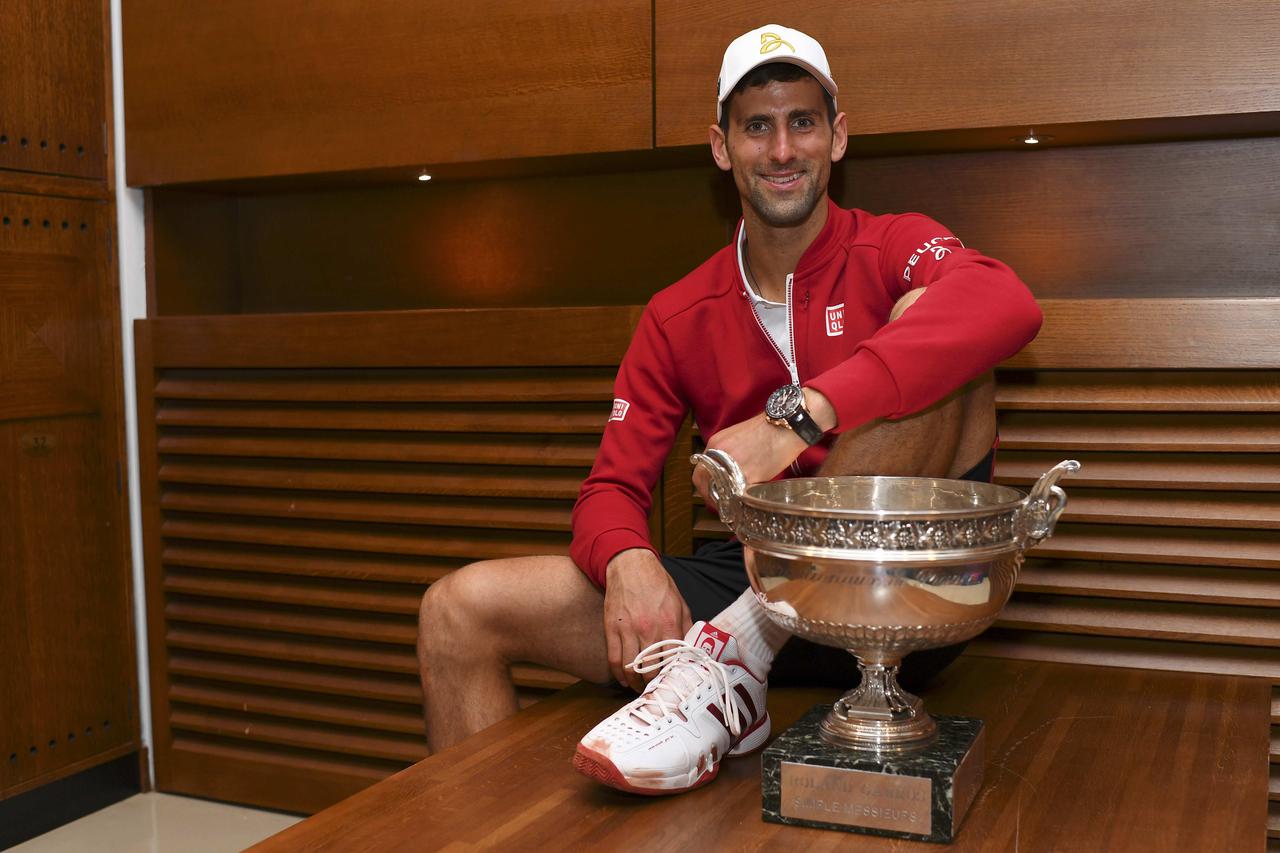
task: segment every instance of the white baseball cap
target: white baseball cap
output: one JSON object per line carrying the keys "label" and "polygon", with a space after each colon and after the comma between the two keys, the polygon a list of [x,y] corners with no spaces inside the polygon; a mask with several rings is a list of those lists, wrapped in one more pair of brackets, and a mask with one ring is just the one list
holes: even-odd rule
{"label": "white baseball cap", "polygon": [[835,101],[839,90],[832,77],[826,54],[818,41],[800,31],[774,24],[768,24],[746,33],[731,42],[725,52],[718,81],[717,119],[721,119],[724,102],[740,80],[757,67],[766,63],[783,62],[799,66],[813,75]]}

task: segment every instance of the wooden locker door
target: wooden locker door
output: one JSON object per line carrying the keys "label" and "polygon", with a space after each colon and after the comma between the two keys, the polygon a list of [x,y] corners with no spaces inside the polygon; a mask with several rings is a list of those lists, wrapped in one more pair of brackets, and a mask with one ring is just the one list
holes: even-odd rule
{"label": "wooden locker door", "polygon": [[110,275],[110,207],[107,203],[0,193],[0,484],[0,685],[0,800],[138,748],[135,652],[132,637],[129,568],[125,544],[117,293]]}

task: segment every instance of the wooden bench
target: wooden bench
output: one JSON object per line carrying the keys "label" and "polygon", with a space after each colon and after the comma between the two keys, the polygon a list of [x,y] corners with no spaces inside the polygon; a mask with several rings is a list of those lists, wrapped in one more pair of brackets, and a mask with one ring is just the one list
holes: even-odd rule
{"label": "wooden bench", "polygon": [[[602,308],[169,318],[139,322],[137,335],[149,634],[158,787],[306,812],[322,808],[425,756],[413,646],[417,601],[425,585],[471,560],[530,553],[567,553],[571,502],[594,456],[617,367],[639,309]],[[1280,500],[1280,299],[1244,300],[1047,300],[1041,337],[997,373],[1002,440],[996,476],[1019,487],[1064,456],[1079,458],[1085,469],[1067,485],[1072,501],[1055,537],[1034,552],[999,625],[971,646],[972,655],[1255,676],[1279,683]],[[695,439],[685,428],[659,485],[653,524],[654,541],[674,553],[724,531],[693,498],[686,459]],[[531,666],[513,670],[529,698],[569,683],[568,677]]]}
{"label": "wooden bench", "polygon": [[[924,695],[934,711],[983,717],[988,737],[984,783],[950,851],[1202,851],[1258,849],[1264,811],[1265,770],[1256,757],[1265,742],[1267,686],[1256,679],[976,658],[958,660]],[[253,849],[259,853],[305,850],[587,850],[598,851],[883,850],[930,849],[915,843],[762,822],[759,757],[727,759],[716,782],[679,797],[649,798],[613,792],[574,772],[569,763],[580,735],[619,704],[621,692],[582,684],[565,691],[290,828]],[[771,689],[768,709],[779,733],[815,703],[832,701],[835,691]]]}

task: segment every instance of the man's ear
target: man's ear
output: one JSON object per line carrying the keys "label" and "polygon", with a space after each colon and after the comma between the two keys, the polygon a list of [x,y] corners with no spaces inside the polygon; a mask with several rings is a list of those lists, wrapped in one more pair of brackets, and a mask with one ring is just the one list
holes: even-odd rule
{"label": "man's ear", "polygon": [[840,161],[843,157],[847,148],[847,120],[845,112],[839,112],[832,126],[833,134],[831,157],[833,163]]}
{"label": "man's ear", "polygon": [[732,164],[727,151],[727,140],[724,132],[717,123],[709,127],[710,141],[713,159],[720,169],[727,172],[732,170]]}

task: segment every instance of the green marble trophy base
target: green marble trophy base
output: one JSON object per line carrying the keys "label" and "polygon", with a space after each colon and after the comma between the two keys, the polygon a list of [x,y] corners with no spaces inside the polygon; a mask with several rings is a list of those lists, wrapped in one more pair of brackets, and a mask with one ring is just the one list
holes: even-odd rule
{"label": "green marble trophy base", "polygon": [[922,751],[907,755],[883,756],[830,745],[819,735],[819,724],[832,706],[817,706],[764,750],[762,762],[763,819],[772,822],[943,843],[953,842],[964,815],[976,796],[983,777],[985,741],[982,721],[974,718],[934,716],[939,731],[935,742]]}

